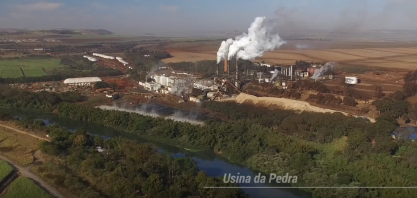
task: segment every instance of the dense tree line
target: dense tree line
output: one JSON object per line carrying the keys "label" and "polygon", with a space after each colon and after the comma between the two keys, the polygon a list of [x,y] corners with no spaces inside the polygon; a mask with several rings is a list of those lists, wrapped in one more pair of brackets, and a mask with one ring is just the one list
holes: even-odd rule
{"label": "dense tree line", "polygon": [[16,88],[12,88],[5,86],[0,86],[0,106],[4,108],[23,109],[38,109],[50,112],[61,102],[69,102],[71,103],[84,101],[85,97],[80,95],[79,93],[73,92],[56,93],[48,92],[44,91],[36,93],[31,92]]}
{"label": "dense tree line", "polygon": [[[17,123],[42,131],[52,138],[51,142],[44,141],[40,145],[40,150],[44,153],[59,158],[36,167],[35,170],[44,178],[55,186],[67,189],[72,197],[95,198],[110,197],[115,198],[144,197],[167,198],[197,197],[218,198],[228,197],[241,198],[249,197],[239,189],[205,189],[204,186],[234,186],[230,184],[224,184],[221,179],[207,176],[205,172],[199,171],[194,161],[189,158],[175,158],[159,152],[149,144],[141,144],[133,140],[129,140],[118,137],[104,140],[101,136],[94,136],[88,135],[86,130],[81,128],[72,133],[56,125],[47,126],[40,124],[42,121],[24,118]],[[103,149],[101,153],[97,148]]]}
{"label": "dense tree line", "polygon": [[79,70],[89,70],[93,69],[93,67],[94,63],[85,58],[77,56],[72,56],[74,57],[65,57],[61,59],[60,64],[63,65],[67,66],[72,69]]}
{"label": "dense tree line", "polygon": [[[288,172],[294,175],[302,175],[302,182],[299,186],[411,186],[416,185],[417,173],[409,174],[417,170],[417,165],[410,158],[417,149],[415,145],[408,141],[399,141],[391,139],[391,133],[396,126],[389,117],[382,117],[374,124],[359,118],[347,117],[340,113],[326,114],[305,112],[298,114],[292,111],[278,110],[272,110],[268,108],[256,107],[250,104],[207,102],[204,107],[227,116],[236,121],[225,123],[211,122],[203,126],[199,126],[143,116],[132,113],[113,111],[108,111],[65,103],[59,105],[58,111],[61,116],[82,121],[90,122],[134,133],[152,139],[186,147],[210,149],[233,161],[245,164],[257,169],[268,172],[284,173]],[[314,189],[313,194],[320,197],[375,197],[376,193],[380,197],[409,197],[416,193],[414,190],[370,189],[353,190],[349,189],[341,190],[332,190]],[[381,167],[376,170],[372,167]]]}

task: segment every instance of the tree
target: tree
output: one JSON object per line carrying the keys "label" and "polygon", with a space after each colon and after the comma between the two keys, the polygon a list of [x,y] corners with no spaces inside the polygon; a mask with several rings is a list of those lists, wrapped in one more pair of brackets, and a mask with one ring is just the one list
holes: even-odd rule
{"label": "tree", "polygon": [[405,94],[401,91],[394,91],[396,92],[392,93],[390,97],[393,99],[398,100],[405,100],[406,98]]}
{"label": "tree", "polygon": [[403,86],[403,92],[407,97],[415,95],[417,91],[417,83],[413,82],[406,82]]}
{"label": "tree", "polygon": [[384,94],[381,86],[376,86],[375,89],[375,97],[379,98],[378,99],[383,97],[385,94]]}
{"label": "tree", "polygon": [[357,102],[356,101],[353,97],[347,96],[345,98],[344,96],[343,103],[344,104],[348,106],[353,106],[353,107],[357,105]]}
{"label": "tree", "polygon": [[94,89],[107,88],[111,86],[106,82],[102,81],[100,82],[96,82],[94,85]]}

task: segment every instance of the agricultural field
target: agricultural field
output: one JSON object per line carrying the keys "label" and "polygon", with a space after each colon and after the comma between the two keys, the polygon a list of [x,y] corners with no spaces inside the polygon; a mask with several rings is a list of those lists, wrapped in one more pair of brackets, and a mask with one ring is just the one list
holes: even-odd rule
{"label": "agricultural field", "polygon": [[34,77],[47,75],[48,72],[51,72],[56,69],[62,67],[60,64],[61,59],[53,58],[45,59],[37,58],[26,58],[22,59],[16,59],[0,60],[0,78],[15,78],[24,76],[29,77]]}
{"label": "agricultural field", "polygon": [[[348,42],[314,41],[291,40],[279,49],[271,52],[266,53],[254,61],[264,61],[273,64],[294,64],[295,61],[299,60],[319,62],[337,62],[346,66],[374,67],[385,68],[392,68],[404,70],[413,70],[417,69],[417,43],[383,42]],[[192,62],[202,60],[215,60],[217,51],[220,45],[221,41],[184,41],[171,43],[163,47],[174,57],[162,60],[167,63],[172,62],[190,61]]]}
{"label": "agricultural field", "polygon": [[11,173],[13,169],[7,162],[0,160],[0,182]]}
{"label": "agricultural field", "polygon": [[34,158],[33,154],[38,148],[41,141],[39,139],[22,134],[10,131],[11,130],[0,126],[0,154],[6,157],[20,165],[24,166],[30,164],[34,162]]}
{"label": "agricultural field", "polygon": [[38,186],[32,181],[29,179],[25,177],[20,177],[13,181],[10,185],[6,193],[3,197],[4,198],[27,198],[31,197],[36,198],[53,198],[49,195]]}

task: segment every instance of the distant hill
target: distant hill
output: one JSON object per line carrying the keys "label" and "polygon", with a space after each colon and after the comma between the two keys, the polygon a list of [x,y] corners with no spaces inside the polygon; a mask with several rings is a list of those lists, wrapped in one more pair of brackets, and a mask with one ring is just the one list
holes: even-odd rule
{"label": "distant hill", "polygon": [[20,29],[4,28],[0,28],[0,34],[3,35],[13,35],[20,34],[18,35],[25,34],[37,33],[50,34],[67,35],[71,34],[71,35],[75,34],[82,35],[109,35],[113,34],[113,32],[103,29],[61,29],[41,30],[34,30]]}

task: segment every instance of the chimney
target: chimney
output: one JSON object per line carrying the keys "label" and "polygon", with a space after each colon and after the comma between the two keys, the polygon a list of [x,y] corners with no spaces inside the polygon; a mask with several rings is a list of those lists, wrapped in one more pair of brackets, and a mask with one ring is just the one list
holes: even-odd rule
{"label": "chimney", "polygon": [[292,66],[291,64],[290,71],[291,80],[293,80],[293,64]]}
{"label": "chimney", "polygon": [[228,70],[228,62],[225,58],[224,63],[224,72],[226,73]]}
{"label": "chimney", "polygon": [[236,81],[238,81],[238,74],[239,72],[238,67],[238,63],[236,58]]}

